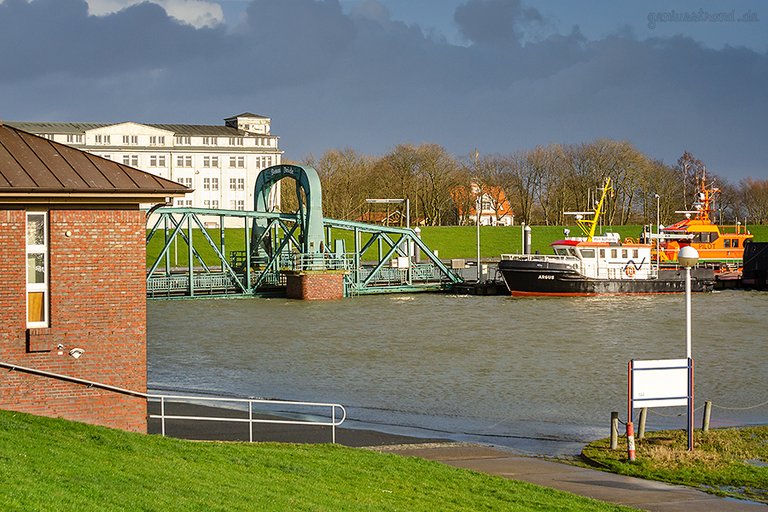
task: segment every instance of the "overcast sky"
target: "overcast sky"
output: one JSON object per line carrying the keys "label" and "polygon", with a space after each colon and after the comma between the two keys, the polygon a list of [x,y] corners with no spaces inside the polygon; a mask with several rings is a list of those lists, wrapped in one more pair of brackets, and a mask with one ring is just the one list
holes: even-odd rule
{"label": "overcast sky", "polygon": [[280,136],[286,158],[297,160],[333,148],[349,147],[370,154],[383,154],[399,143],[438,143],[459,157],[478,149],[482,154],[507,153],[549,143],[580,143],[603,137],[629,140],[648,155],[672,164],[686,149],[733,183],[747,176],[768,180],[768,10],[761,1],[587,1],[549,0],[538,3],[520,0],[159,0],[144,4],[131,0],[0,0],[0,120],[222,124],[225,117],[248,111],[271,117],[273,133]]}

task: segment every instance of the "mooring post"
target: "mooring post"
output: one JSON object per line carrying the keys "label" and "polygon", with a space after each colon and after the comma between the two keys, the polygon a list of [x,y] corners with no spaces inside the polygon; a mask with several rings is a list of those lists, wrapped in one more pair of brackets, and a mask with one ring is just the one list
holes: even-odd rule
{"label": "mooring post", "polygon": [[637,439],[640,440],[644,438],[645,431],[646,425],[647,412],[647,408],[641,408],[639,419]]}
{"label": "mooring post", "polygon": [[611,412],[611,417],[610,440],[610,449],[614,450],[618,449],[618,434],[619,416],[619,412],[613,411],[615,412]]}
{"label": "mooring post", "polygon": [[705,434],[709,431],[712,403],[711,401],[705,401],[703,417],[703,422],[702,429]]}

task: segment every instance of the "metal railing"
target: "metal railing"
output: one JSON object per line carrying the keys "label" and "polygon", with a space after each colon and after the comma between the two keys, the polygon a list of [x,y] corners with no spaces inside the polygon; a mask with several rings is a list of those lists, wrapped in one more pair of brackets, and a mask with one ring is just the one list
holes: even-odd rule
{"label": "metal railing", "polygon": [[[346,410],[341,404],[249,398],[247,399],[219,397],[181,396],[165,395],[147,395],[148,402],[160,402],[160,414],[149,414],[148,418],[161,419],[161,434],[165,437],[166,425],[166,420],[215,421],[222,422],[249,423],[249,442],[253,442],[253,425],[257,423],[272,424],[319,426],[331,427],[332,433],[332,443],[336,443],[336,427],[342,424],[346,418]],[[238,418],[218,416],[172,415],[166,413],[166,406],[167,402],[196,403],[203,402],[248,404],[248,418]],[[330,408],[330,421],[317,421],[295,420],[272,418],[254,418],[254,404],[261,404],[278,405],[288,407],[307,407]],[[340,415],[337,421],[337,409]]]}
{"label": "metal railing", "polygon": [[[103,389],[108,391],[143,398],[150,402],[160,402],[161,414],[149,414],[148,418],[161,419],[161,434],[165,436],[166,420],[212,421],[249,423],[249,441],[253,443],[253,423],[318,426],[329,426],[332,430],[332,443],[336,443],[336,427],[342,424],[346,418],[346,410],[342,405],[333,403],[305,402],[269,399],[186,396],[179,396],[150,394],[70,376],[23,366],[0,361],[0,367],[6,368],[10,371],[17,371],[74,383],[93,388]],[[165,415],[165,404],[170,401],[183,402],[187,403],[206,402],[249,403],[249,418],[239,418],[210,416]],[[257,403],[293,407],[307,407],[330,408],[330,422],[281,419],[276,417],[268,418],[253,418],[253,405]],[[341,415],[337,420],[337,409]]]}

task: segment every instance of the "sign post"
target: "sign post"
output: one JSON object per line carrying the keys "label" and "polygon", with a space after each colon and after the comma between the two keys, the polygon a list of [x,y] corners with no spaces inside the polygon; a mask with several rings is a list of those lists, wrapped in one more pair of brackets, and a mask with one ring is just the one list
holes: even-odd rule
{"label": "sign post", "polygon": [[688,451],[693,449],[694,367],[694,363],[692,358],[685,359],[647,360],[630,360],[628,367],[628,418],[630,422],[633,416],[633,409],[640,408],[686,406],[687,410]]}

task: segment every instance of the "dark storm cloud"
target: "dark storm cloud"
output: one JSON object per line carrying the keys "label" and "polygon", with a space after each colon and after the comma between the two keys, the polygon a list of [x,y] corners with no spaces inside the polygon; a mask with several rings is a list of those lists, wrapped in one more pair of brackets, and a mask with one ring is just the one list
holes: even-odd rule
{"label": "dark storm cloud", "polygon": [[0,6],[0,119],[23,119],[217,123],[223,117],[248,110],[270,115],[290,159],[345,145],[366,152],[381,153],[402,142],[435,142],[460,155],[477,148],[486,153],[507,152],[553,142],[584,142],[598,137],[627,138],[652,157],[673,161],[687,148],[722,174],[765,176],[768,154],[763,123],[768,113],[768,55],[743,48],[709,49],[686,37],[640,40],[625,32],[597,40],[587,40],[576,27],[570,33],[533,40],[525,36],[530,28],[547,25],[540,12],[510,0],[469,0],[456,11],[455,20],[470,44],[458,47],[415,26],[392,20],[382,3],[369,0],[346,15],[336,0],[254,0],[237,30],[197,29],[176,22],[155,5],[141,4],[106,17],[90,17],[82,0],[6,0]]}
{"label": "dark storm cloud", "polygon": [[177,59],[212,57],[211,51],[218,53],[226,49],[228,44],[222,30],[201,29],[179,24],[168,17],[163,9],[154,4],[144,3],[126,9],[117,14],[102,17],[88,16],[87,4],[82,0],[36,0],[30,3],[25,0],[5,0],[0,6],[0,46],[2,54],[0,81],[26,80],[59,72],[94,77],[145,69],[164,68]]}
{"label": "dark storm cloud", "polygon": [[471,42],[483,44],[519,44],[525,25],[532,23],[543,23],[544,19],[539,11],[533,8],[524,8],[519,0],[470,0],[465,4],[460,6],[456,9],[454,18],[464,36]]}

